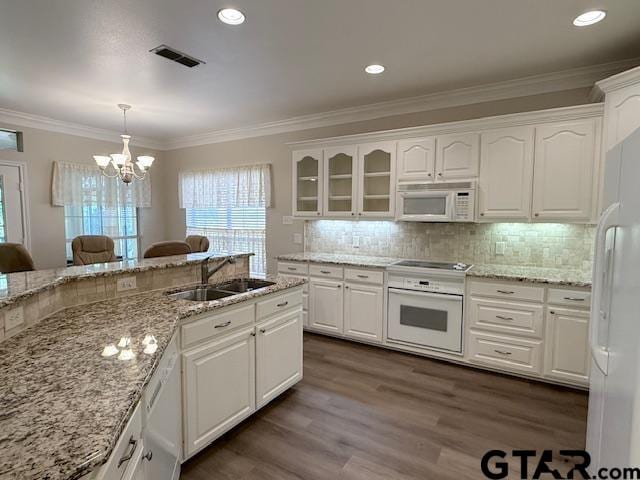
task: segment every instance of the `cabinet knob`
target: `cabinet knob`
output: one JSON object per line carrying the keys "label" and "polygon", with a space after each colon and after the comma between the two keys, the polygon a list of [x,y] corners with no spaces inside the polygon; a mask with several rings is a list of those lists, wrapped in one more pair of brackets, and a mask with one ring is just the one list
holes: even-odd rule
{"label": "cabinet knob", "polygon": [[146,459],[147,461],[151,461],[153,457],[153,453],[150,449],[143,457],[143,459]]}
{"label": "cabinet knob", "polygon": [[485,214],[484,213],[480,213],[480,216],[484,216]]}
{"label": "cabinet knob", "polygon": [[430,173],[427,174],[428,177],[432,177],[432,174]]}
{"label": "cabinet knob", "polygon": [[442,177],[443,175],[440,171],[438,174],[439,177]]}
{"label": "cabinet knob", "polygon": [[539,217],[539,213],[536,212],[534,215],[535,217]]}
{"label": "cabinet knob", "polygon": [[553,315],[555,314],[555,311],[551,310],[549,313]]}
{"label": "cabinet knob", "polygon": [[351,212],[351,215],[353,216],[356,214],[353,212]]}
{"label": "cabinet knob", "polygon": [[318,217],[320,214],[320,212],[317,212]]}
{"label": "cabinet knob", "polygon": [[345,289],[349,289],[349,286],[347,285],[346,284]]}

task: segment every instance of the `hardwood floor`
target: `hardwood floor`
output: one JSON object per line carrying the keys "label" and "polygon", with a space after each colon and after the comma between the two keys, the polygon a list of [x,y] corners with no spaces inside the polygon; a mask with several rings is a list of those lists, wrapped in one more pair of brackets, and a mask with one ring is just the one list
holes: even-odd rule
{"label": "hardwood floor", "polygon": [[[584,448],[588,396],[581,392],[482,371],[429,359],[305,333],[304,350],[304,380],[183,465],[181,479],[186,480],[292,480],[376,480],[381,479],[460,480],[485,478],[480,471],[480,459],[487,450],[546,449]],[[510,478],[520,478],[520,460],[506,457],[511,469]],[[571,463],[555,454],[554,466],[564,472]]]}

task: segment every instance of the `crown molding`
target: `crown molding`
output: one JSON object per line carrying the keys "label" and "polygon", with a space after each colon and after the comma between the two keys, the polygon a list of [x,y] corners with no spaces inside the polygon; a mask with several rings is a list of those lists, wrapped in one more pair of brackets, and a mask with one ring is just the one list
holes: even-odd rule
{"label": "crown molding", "polygon": [[476,132],[506,127],[526,126],[551,122],[563,122],[579,119],[603,117],[604,111],[604,103],[599,103],[590,104],[495,116],[476,119],[450,122],[430,125],[373,132],[287,143],[293,149],[302,149],[318,147],[348,145],[376,141],[399,140],[437,135]]}
{"label": "crown molding", "polygon": [[214,131],[200,134],[168,139],[165,147],[170,150],[255,137],[356,122],[398,115],[500,100],[592,86],[597,81],[640,63],[640,57],[613,62],[526,77],[518,79],[412,97],[302,116],[244,127]]}
{"label": "crown molding", "polygon": [[636,84],[640,82],[640,66],[622,72],[597,82],[596,83],[592,91],[591,97],[600,100],[608,93]]}
{"label": "crown molding", "polygon": [[[0,123],[5,123],[14,126],[25,127],[72,135],[116,143],[121,143],[120,132],[88,126],[37,115],[0,108]],[[132,136],[131,145],[146,148],[158,150],[163,150],[163,144],[157,140],[149,138]]]}

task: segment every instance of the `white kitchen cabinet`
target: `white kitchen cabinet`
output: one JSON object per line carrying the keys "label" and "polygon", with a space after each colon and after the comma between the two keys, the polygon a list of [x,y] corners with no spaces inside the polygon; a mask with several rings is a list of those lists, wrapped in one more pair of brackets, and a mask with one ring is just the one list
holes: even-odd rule
{"label": "white kitchen cabinet", "polygon": [[606,140],[605,151],[609,151],[640,127],[640,67],[636,67],[603,80],[597,83],[597,87],[605,94],[605,113],[604,117]]}
{"label": "white kitchen cabinet", "polygon": [[256,383],[256,401],[258,409],[300,380],[303,374],[302,335],[302,309],[299,307],[261,324],[257,328],[256,353],[257,364]]}
{"label": "white kitchen cabinet", "polygon": [[358,185],[357,150],[356,146],[324,148],[324,193],[323,198],[324,216],[335,217],[348,217],[355,216],[357,211],[357,201],[356,194]]}
{"label": "white kitchen cabinet", "polygon": [[312,329],[337,334],[343,333],[343,293],[342,282],[338,281],[325,279],[311,278],[309,292],[309,327]]}
{"label": "white kitchen cabinet", "polygon": [[585,310],[578,310],[549,307],[547,314],[547,329],[545,343],[545,375],[552,378],[579,384],[587,385],[589,380],[589,369],[590,357],[588,337],[589,333],[589,312]]}
{"label": "white kitchen cabinet", "polygon": [[255,364],[255,332],[252,326],[183,354],[183,382],[185,430],[185,455],[190,456],[253,413],[256,407],[255,389],[256,385]]}
{"label": "white kitchen cabinet", "polygon": [[293,203],[292,212],[294,216],[301,217],[318,217],[322,215],[323,158],[323,149],[293,151]]}
{"label": "white kitchen cabinet", "polygon": [[533,219],[539,221],[581,221],[586,222],[592,219],[594,212],[594,202],[597,192],[597,181],[594,185],[595,164],[599,142],[597,135],[601,121],[593,119],[582,120],[549,124],[536,127],[535,153],[533,183]]}
{"label": "white kitchen cabinet", "polygon": [[355,283],[346,283],[344,287],[344,335],[351,338],[376,342],[382,342],[383,310],[383,289],[381,286],[365,285]]}
{"label": "white kitchen cabinet", "polygon": [[430,181],[434,179],[435,173],[436,141],[435,137],[429,137],[416,139],[399,141],[397,149],[397,177],[399,181]]}
{"label": "white kitchen cabinet", "polygon": [[358,217],[393,217],[395,213],[395,180],[396,158],[396,142],[377,142],[358,145]]}
{"label": "white kitchen cabinet", "polygon": [[478,190],[479,207],[478,209],[480,220],[526,220],[530,218],[530,212],[532,188],[534,136],[534,127],[520,127],[506,128],[483,133],[481,137],[481,158]]}
{"label": "white kitchen cabinet", "polygon": [[435,177],[437,181],[444,180],[450,180],[464,178],[474,178],[478,176],[480,143],[480,136],[476,133],[464,133],[458,134],[442,135],[438,136],[436,142],[437,146],[436,153],[436,166]]}

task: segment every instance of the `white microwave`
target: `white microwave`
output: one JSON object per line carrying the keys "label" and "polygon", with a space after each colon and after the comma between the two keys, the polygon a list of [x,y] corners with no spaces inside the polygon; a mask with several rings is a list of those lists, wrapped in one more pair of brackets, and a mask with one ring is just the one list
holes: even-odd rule
{"label": "white microwave", "polygon": [[430,222],[474,222],[476,186],[474,181],[452,182],[430,183],[400,182],[397,187],[396,220],[403,221]]}

